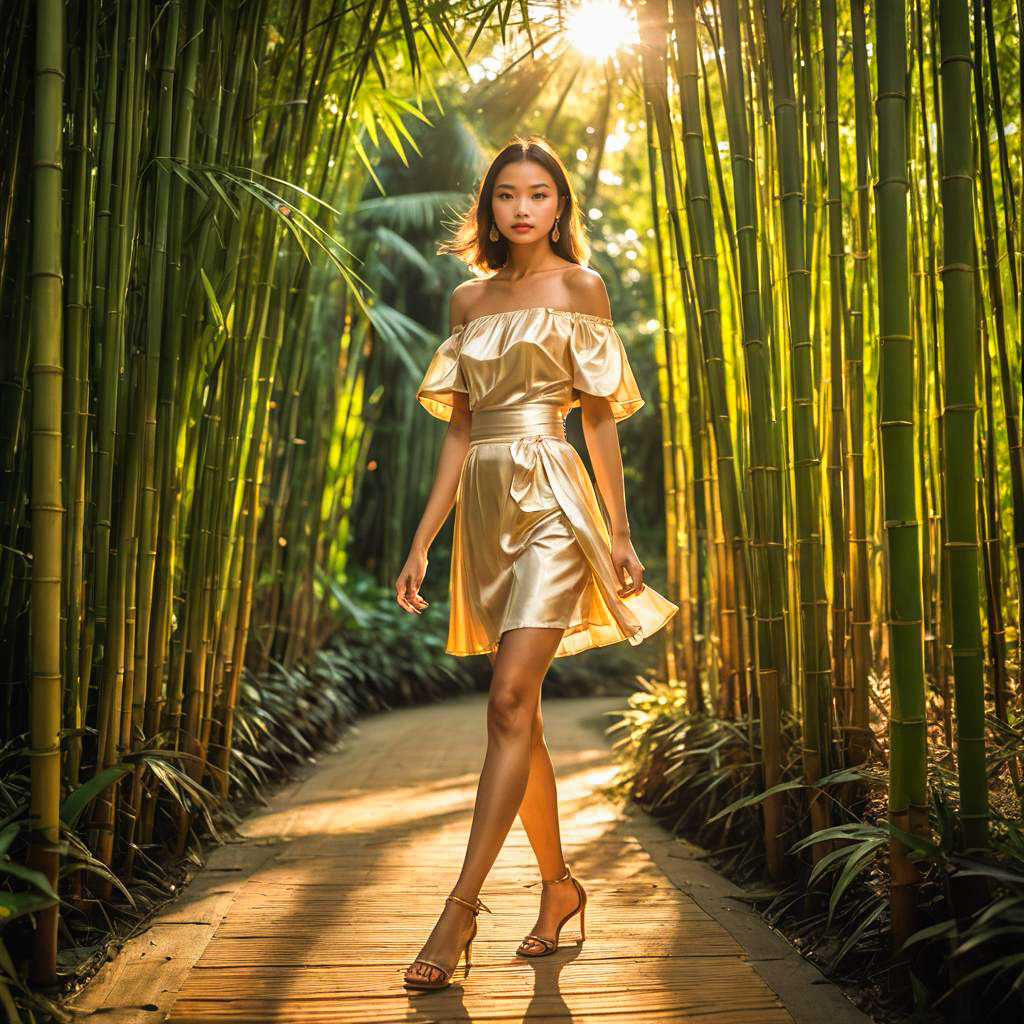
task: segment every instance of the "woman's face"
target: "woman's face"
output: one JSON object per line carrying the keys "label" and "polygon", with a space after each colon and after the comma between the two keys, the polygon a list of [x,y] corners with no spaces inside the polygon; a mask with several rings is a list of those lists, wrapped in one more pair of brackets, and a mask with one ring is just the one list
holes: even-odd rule
{"label": "woman's face", "polygon": [[506,164],[498,173],[492,195],[492,214],[498,230],[512,243],[536,242],[550,232],[564,204],[558,196],[554,180],[549,172],[540,164],[531,159]]}

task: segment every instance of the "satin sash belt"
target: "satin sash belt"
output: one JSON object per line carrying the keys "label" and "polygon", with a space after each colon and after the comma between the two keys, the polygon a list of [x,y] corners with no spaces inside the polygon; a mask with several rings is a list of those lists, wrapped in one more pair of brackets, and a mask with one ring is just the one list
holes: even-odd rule
{"label": "satin sash belt", "polygon": [[508,407],[476,410],[472,414],[470,444],[498,441],[514,442],[527,437],[554,437],[566,440],[564,420],[557,407],[547,403],[526,402]]}

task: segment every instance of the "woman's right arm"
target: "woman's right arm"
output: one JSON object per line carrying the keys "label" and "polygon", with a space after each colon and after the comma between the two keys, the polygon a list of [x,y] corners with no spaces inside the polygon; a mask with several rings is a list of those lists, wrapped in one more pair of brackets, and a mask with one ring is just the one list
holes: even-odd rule
{"label": "woman's right arm", "polygon": [[[467,394],[455,391],[453,395],[454,404],[440,450],[434,481],[422,516],[411,543],[408,556],[396,582],[396,600],[404,610],[418,613],[429,604],[418,592],[425,576],[428,561],[427,554],[435,537],[448,517],[454,503],[462,467],[469,450],[470,427],[472,418]],[[452,297],[450,317],[452,334],[465,319],[458,308],[460,304],[457,288]]]}

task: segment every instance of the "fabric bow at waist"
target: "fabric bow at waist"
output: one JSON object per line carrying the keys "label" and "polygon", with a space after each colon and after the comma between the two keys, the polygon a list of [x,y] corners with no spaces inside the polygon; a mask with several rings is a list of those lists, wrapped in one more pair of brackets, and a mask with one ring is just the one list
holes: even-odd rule
{"label": "fabric bow at waist", "polygon": [[[574,447],[566,438],[564,420],[556,406],[536,402],[501,408],[475,410],[471,417],[470,445],[493,441],[507,442],[514,465],[509,493],[524,513],[560,507],[594,572],[594,577],[609,617],[617,622],[622,634],[636,644],[643,626],[626,601],[619,599],[617,593],[620,584],[610,550],[610,539],[589,477]],[[634,597],[629,600],[647,601],[651,599]]]}
{"label": "fabric bow at waist", "polygon": [[510,446],[510,454],[515,466],[510,486],[510,495],[524,512],[539,511],[555,507],[558,502],[547,481],[543,465],[538,458],[538,450],[546,439],[566,440],[564,421],[558,409],[550,404],[522,403],[516,406],[474,411],[471,424],[470,445],[488,442],[507,442]]}

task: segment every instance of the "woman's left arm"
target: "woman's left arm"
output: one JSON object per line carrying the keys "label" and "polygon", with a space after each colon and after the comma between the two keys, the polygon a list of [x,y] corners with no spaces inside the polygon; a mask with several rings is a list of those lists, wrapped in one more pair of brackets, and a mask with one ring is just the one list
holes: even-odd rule
{"label": "woman's left arm", "polygon": [[[583,432],[594,469],[597,484],[610,516],[612,533],[611,555],[622,587],[618,592],[620,598],[643,591],[643,568],[632,545],[625,501],[623,470],[616,422],[607,398],[579,391]],[[571,273],[567,281],[572,293],[573,308],[581,312],[611,319],[609,296],[600,274],[589,268],[580,267]],[[627,573],[631,582],[626,584]]]}
{"label": "woman's left arm", "polygon": [[[643,568],[632,545],[625,501],[623,468],[616,424],[607,398],[580,392],[583,433],[594,470],[597,485],[609,514],[612,533],[611,553],[622,588],[617,592],[621,598],[643,591]],[[632,582],[626,584],[626,573]]]}

